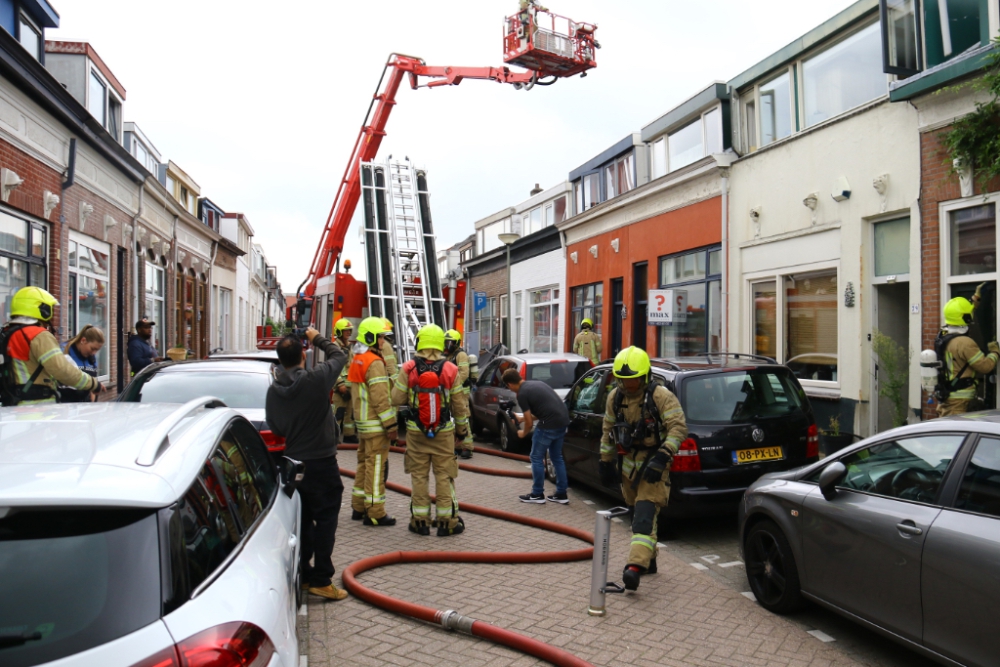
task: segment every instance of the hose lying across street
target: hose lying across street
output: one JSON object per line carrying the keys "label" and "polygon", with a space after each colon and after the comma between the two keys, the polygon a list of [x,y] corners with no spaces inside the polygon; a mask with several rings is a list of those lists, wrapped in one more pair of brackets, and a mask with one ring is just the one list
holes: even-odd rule
{"label": "hose lying across street", "polygon": [[[395,598],[362,585],[357,579],[358,575],[376,568],[403,563],[549,563],[588,560],[593,557],[593,546],[576,550],[541,552],[440,551],[400,551],[385,553],[360,560],[348,566],[342,576],[344,586],[355,597],[386,610],[486,639],[549,662],[557,667],[594,667],[590,663],[566,651],[536,639],[478,620],[463,616],[453,610],[439,610]],[[573,537],[593,545],[593,535],[589,532],[562,524],[477,505],[462,503],[460,508],[465,512],[513,522]],[[531,478],[531,473],[524,471],[507,471],[460,464],[459,469],[477,473],[524,478]],[[476,448],[474,452],[528,462],[527,456]],[[386,489],[406,495],[411,493],[410,488],[391,482],[386,482]],[[341,473],[350,477],[355,477],[355,471],[341,468]],[[340,445],[341,450],[357,449],[357,445]],[[405,453],[405,448],[391,447],[392,452]]]}

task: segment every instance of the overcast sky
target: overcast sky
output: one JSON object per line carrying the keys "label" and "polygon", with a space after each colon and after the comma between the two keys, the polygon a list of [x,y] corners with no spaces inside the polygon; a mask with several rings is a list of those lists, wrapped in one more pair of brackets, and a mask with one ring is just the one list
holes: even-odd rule
{"label": "overcast sky", "polygon": [[[137,123],[165,158],[173,160],[199,183],[203,193],[227,211],[246,213],[286,293],[294,290],[305,277],[347,161],[389,52],[421,56],[429,65],[502,66],[502,21],[517,10],[516,0],[480,0],[452,3],[411,0],[304,0],[277,5],[231,0],[50,0],[61,16],[61,29],[46,32],[49,39],[88,40],[126,88],[125,120]],[[854,0],[561,0],[546,0],[551,11],[598,25],[598,67],[583,79],[578,77],[526,92],[490,82],[469,81],[452,88],[401,90],[378,157],[408,155],[417,166],[426,167],[439,249],[470,235],[476,220],[526,199],[535,183],[547,188],[565,180],[568,172],[717,80],[727,81],[850,5]],[[363,265],[355,218],[344,253],[360,269]]]}

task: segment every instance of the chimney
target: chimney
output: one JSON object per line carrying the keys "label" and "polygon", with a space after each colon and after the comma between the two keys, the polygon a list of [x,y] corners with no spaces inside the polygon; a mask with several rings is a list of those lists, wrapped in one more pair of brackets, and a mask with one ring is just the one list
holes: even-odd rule
{"label": "chimney", "polygon": [[530,192],[530,196],[534,196],[542,192],[543,192],[543,190],[537,182],[534,187]]}

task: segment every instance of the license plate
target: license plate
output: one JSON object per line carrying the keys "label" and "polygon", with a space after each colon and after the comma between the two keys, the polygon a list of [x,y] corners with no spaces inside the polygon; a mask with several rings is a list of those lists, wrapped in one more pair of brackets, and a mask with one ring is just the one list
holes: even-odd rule
{"label": "license plate", "polygon": [[780,446],[738,450],[732,452],[732,459],[734,465],[746,464],[772,460],[778,460],[783,458],[783,452]]}

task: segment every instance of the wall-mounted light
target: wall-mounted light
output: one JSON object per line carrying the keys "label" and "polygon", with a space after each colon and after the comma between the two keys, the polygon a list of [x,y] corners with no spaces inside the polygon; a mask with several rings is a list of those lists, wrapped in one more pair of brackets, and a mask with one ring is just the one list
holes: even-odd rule
{"label": "wall-mounted light", "polygon": [[842,176],[837,179],[831,196],[835,201],[840,202],[844,201],[850,198],[851,194],[851,188],[846,178]]}

